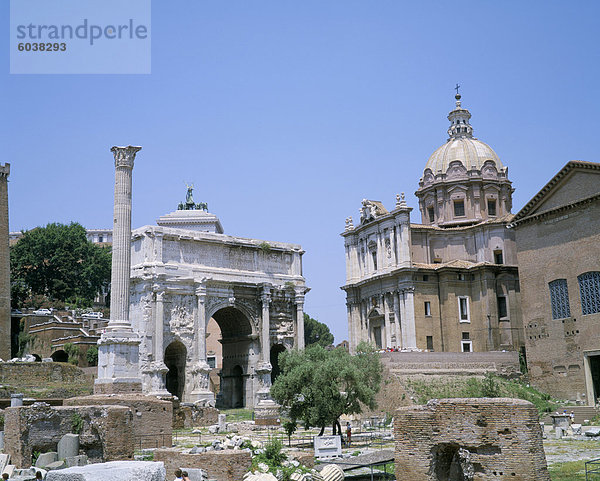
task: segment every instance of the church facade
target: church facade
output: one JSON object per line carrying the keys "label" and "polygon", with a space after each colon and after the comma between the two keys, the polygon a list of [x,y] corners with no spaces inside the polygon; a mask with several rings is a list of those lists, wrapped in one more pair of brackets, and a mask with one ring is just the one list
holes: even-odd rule
{"label": "church facade", "polygon": [[[140,336],[140,369],[144,393],[160,395],[174,395],[186,402],[202,401],[224,407],[253,407],[269,402],[269,390],[273,368],[277,369],[277,356],[286,349],[303,348],[304,336],[303,312],[304,296],[307,290],[302,273],[302,256],[304,252],[299,245],[243,238],[225,235],[219,219],[204,210],[207,206],[190,202],[191,209],[182,208],[158,219],[158,226],[144,226],[134,231],[132,237],[131,295],[130,318],[133,328]],[[207,361],[207,325],[212,318],[219,327],[221,335],[222,362],[217,392],[210,378],[212,367]]]}
{"label": "church facade", "polygon": [[411,211],[402,195],[398,195],[394,208],[390,211],[379,201],[363,199],[357,226],[347,217],[344,233],[346,264],[346,283],[342,288],[346,293],[350,348],[353,353],[361,340],[368,341],[380,348],[458,352],[505,350],[521,350],[524,346],[516,249],[514,232],[507,228],[513,216],[511,212],[513,188],[508,177],[508,169],[488,145],[473,137],[470,112],[461,106],[460,95],[456,95],[456,108],[447,116],[450,123],[447,142],[433,153],[426,164],[416,192],[421,216],[421,224],[411,223]]}

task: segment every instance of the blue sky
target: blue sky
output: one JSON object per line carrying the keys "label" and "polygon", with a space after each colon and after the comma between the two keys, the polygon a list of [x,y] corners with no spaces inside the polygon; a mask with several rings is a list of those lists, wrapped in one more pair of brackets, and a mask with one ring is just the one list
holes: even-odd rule
{"label": "blue sky", "polygon": [[[134,170],[133,225],[153,224],[158,216],[173,210],[185,196],[184,182],[195,183],[195,201],[205,201],[222,222],[227,234],[298,243],[305,249],[304,271],[310,290],[305,311],[330,326],[338,342],[347,336],[345,300],[340,288],[345,278],[343,239],[339,235],[349,214],[356,220],[361,198],[380,200],[391,209],[396,193],[406,192],[409,205],[416,208],[415,190],[428,156],[446,140],[447,114],[453,107],[454,83],[462,84],[463,106],[471,110],[475,136],[491,145],[503,161],[515,188],[513,213],[517,211],[570,159],[597,161],[600,102],[600,45],[597,24],[600,13],[599,2],[510,1],[448,2],[407,2],[378,0],[214,1],[155,1],[152,5],[152,75],[9,75],[8,2],[1,2],[0,69],[0,162],[10,162],[10,230],[27,229],[50,222],[77,221],[90,228],[112,227],[113,168],[111,145],[142,145]],[[415,209],[411,220],[421,221]]]}

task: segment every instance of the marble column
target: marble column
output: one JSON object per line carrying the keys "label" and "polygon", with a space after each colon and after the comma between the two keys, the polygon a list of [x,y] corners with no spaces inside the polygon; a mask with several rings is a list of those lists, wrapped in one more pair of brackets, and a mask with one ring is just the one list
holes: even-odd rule
{"label": "marble column", "polygon": [[144,369],[144,374],[150,375],[150,390],[149,394],[160,396],[170,396],[170,393],[166,390],[165,377],[168,369],[164,362],[164,302],[165,292],[158,286],[153,286],[154,296],[154,338],[153,347],[154,355],[153,360],[148,369]]}
{"label": "marble column", "polygon": [[403,333],[400,328],[401,317],[399,303],[398,292],[393,292],[392,294],[394,317],[394,321],[396,329],[396,346],[394,347],[402,348],[404,347],[403,340]]}
{"label": "marble column", "polygon": [[194,363],[191,371],[193,378],[192,382],[193,388],[189,396],[193,402],[201,402],[208,405],[214,406],[215,402],[215,395],[211,392],[209,387],[210,381],[209,377],[211,369],[207,361],[206,340],[206,328],[207,324],[206,313],[206,298],[207,294],[205,285],[202,282],[196,289],[196,296],[197,302],[194,311],[194,330],[196,333],[196,339],[194,357]]}
{"label": "marble column", "polygon": [[260,361],[256,369],[259,381],[259,388],[257,394],[258,401],[255,411],[255,417],[263,419],[268,418],[270,419],[278,414],[278,405],[271,399],[270,394],[272,366],[270,362],[270,316],[271,288],[267,285],[263,285],[261,296],[262,306],[262,317],[260,337],[261,343],[261,352]]}
{"label": "marble column", "polygon": [[296,326],[296,333],[297,341],[296,346],[299,350],[303,350],[305,346],[304,333],[304,313],[303,309],[304,303],[304,295],[296,293],[296,317],[297,321]]}
{"label": "marble column", "polygon": [[354,328],[355,330],[353,315],[353,305],[349,302],[346,303],[347,309],[348,328],[349,340],[349,351],[352,355],[355,351],[354,346],[355,348],[354,341]]}
{"label": "marble column", "polygon": [[404,310],[402,319],[403,341],[405,343],[403,347],[410,350],[417,350],[416,341],[416,332],[414,310],[414,287],[409,287],[404,289]]}
{"label": "marble column", "polygon": [[111,316],[106,330],[98,342],[98,377],[95,382],[95,394],[106,394],[136,392],[141,391],[142,387],[139,369],[139,350],[140,338],[133,330],[129,320],[129,297],[131,250],[131,209],[132,187],[132,171],[136,154],[142,148],[133,146],[121,147],[111,147],[114,156],[115,166],[114,214],[113,233],[111,287]]}
{"label": "marble column", "polygon": [[9,218],[8,199],[8,177],[10,173],[10,163],[0,165],[0,359],[6,361],[11,359],[11,313],[10,290]]}
{"label": "marble column", "polygon": [[392,347],[392,342],[391,338],[392,334],[389,305],[387,298],[387,294],[385,292],[381,297],[383,306],[384,314],[385,327],[386,339],[385,347],[390,348]]}

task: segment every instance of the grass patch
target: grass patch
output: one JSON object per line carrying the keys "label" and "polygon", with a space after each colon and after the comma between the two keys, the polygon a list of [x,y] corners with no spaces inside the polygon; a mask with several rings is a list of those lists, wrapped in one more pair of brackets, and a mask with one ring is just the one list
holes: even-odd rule
{"label": "grass patch", "polygon": [[[552,481],[585,481],[585,461],[582,460],[576,461],[553,464],[549,469],[550,476]],[[600,479],[600,477],[593,477],[590,479]]]}
{"label": "grass patch", "polygon": [[444,378],[420,379],[406,379],[405,384],[414,394],[415,399],[419,404],[424,404],[431,399],[457,398],[504,397],[522,399],[533,403],[537,408],[539,413],[550,412],[554,411],[557,406],[556,402],[547,394],[539,391],[517,380],[509,380],[490,374],[483,376],[457,376]]}
{"label": "grass patch", "polygon": [[223,414],[226,414],[226,422],[235,422],[248,421],[253,419],[253,411],[249,409],[238,408],[240,409],[229,409],[219,411]]}

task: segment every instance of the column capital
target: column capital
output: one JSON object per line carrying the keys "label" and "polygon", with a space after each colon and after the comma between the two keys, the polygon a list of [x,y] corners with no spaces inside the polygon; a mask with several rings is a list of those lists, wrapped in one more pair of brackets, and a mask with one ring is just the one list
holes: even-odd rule
{"label": "column capital", "polygon": [[123,167],[133,169],[136,153],[142,149],[142,147],[130,145],[126,147],[113,146],[110,150],[114,153],[115,165],[116,168]]}
{"label": "column capital", "polygon": [[266,302],[267,304],[271,302],[271,286],[267,285],[263,285],[262,287],[262,291],[260,295],[263,306]]}

